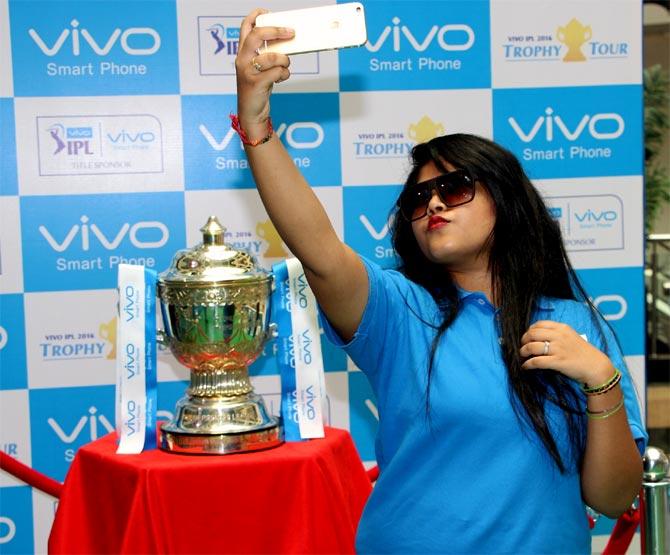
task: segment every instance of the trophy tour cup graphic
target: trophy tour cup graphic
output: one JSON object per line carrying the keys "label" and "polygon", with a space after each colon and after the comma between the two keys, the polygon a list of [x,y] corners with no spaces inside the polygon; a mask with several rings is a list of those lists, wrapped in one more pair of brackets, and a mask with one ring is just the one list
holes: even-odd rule
{"label": "trophy tour cup graphic", "polygon": [[556,32],[558,40],[566,45],[569,49],[562,61],[569,62],[585,61],[586,59],[581,50],[581,47],[584,43],[592,38],[592,30],[590,26],[585,26],[573,17],[565,27],[559,27]]}
{"label": "trophy tour cup graphic", "polygon": [[271,221],[267,219],[267,221],[258,223],[256,227],[256,234],[268,243],[268,247],[263,256],[267,258],[285,258],[289,256],[289,254],[284,247],[282,240]]}
{"label": "trophy tour cup graphic", "polygon": [[111,349],[106,358],[113,361],[116,357],[116,346],[117,340],[116,336],[117,328],[117,320],[115,316],[113,319],[106,323],[100,324],[98,334],[104,340],[111,344]]}
{"label": "trophy tour cup graphic", "polygon": [[423,143],[432,139],[445,133],[444,127],[441,123],[437,123],[427,116],[423,116],[416,124],[410,124],[408,131],[408,135],[410,138],[418,143]]}
{"label": "trophy tour cup graphic", "polygon": [[258,267],[247,252],[235,249],[224,243],[225,229],[213,215],[202,229],[203,241],[192,249],[180,250],[175,254],[171,266],[158,276],[158,293],[165,330],[158,332],[158,342],[167,345],[178,361],[190,369],[190,383],[185,396],[177,402],[174,419],[161,428],[161,448],[168,451],[195,454],[224,454],[258,450],[277,446],[283,442],[283,431],[278,419],[268,414],[262,398],[254,392],[249,379],[248,366],[259,357],[267,340],[273,336],[276,327],[269,322],[273,275]]}

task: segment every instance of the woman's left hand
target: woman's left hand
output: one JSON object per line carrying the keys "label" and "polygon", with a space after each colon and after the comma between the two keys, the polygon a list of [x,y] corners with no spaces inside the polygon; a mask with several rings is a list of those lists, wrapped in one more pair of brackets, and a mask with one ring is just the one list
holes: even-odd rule
{"label": "woman's left hand", "polygon": [[549,369],[557,371],[579,382],[591,385],[603,383],[613,375],[614,368],[609,358],[603,353],[583,338],[569,325],[552,321],[542,320],[531,325],[521,339],[522,346],[520,350],[521,356],[527,359],[522,365],[522,369],[530,370],[535,369]]}

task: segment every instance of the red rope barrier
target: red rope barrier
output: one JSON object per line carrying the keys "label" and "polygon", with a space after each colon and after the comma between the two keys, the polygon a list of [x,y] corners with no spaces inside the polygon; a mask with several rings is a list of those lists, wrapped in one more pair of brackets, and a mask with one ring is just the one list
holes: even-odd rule
{"label": "red rope barrier", "polygon": [[0,450],[0,469],[4,470],[27,484],[40,490],[54,497],[59,498],[61,493],[62,487],[61,483],[45,475],[38,472],[5,453]]}
{"label": "red rope barrier", "polygon": [[640,522],[640,509],[630,509],[620,516],[615,525],[608,542],[603,551],[603,555],[625,555],[630,545],[636,530]]}

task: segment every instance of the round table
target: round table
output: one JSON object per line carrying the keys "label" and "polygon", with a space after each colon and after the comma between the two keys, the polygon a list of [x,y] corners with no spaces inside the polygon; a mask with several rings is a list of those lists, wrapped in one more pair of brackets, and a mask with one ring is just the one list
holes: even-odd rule
{"label": "round table", "polygon": [[154,450],[135,455],[116,455],[116,434],[110,434],[79,449],[67,475],[49,541],[49,553],[353,553],[356,526],[372,486],[348,432],[326,427],[326,438],[285,444],[273,449],[245,454],[198,456],[180,455]]}

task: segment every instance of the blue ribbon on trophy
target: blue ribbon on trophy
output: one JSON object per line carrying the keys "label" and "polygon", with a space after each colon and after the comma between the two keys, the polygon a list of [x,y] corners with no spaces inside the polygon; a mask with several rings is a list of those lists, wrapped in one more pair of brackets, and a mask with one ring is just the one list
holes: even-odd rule
{"label": "blue ribbon on trophy", "polygon": [[157,273],[139,265],[119,264],[118,269],[119,314],[118,319],[116,373],[116,430],[119,437],[118,454],[135,454],[147,449],[156,449],[156,414],[157,392],[155,296]]}
{"label": "blue ribbon on trophy", "polygon": [[274,265],[272,269],[275,276],[275,289],[273,293],[273,318],[278,328],[277,343],[277,353],[282,385],[281,410],[286,441],[300,441],[304,439],[324,437],[324,418],[323,407],[326,396],[324,372],[319,328],[317,302],[306,280],[303,269],[299,261],[294,258]]}

